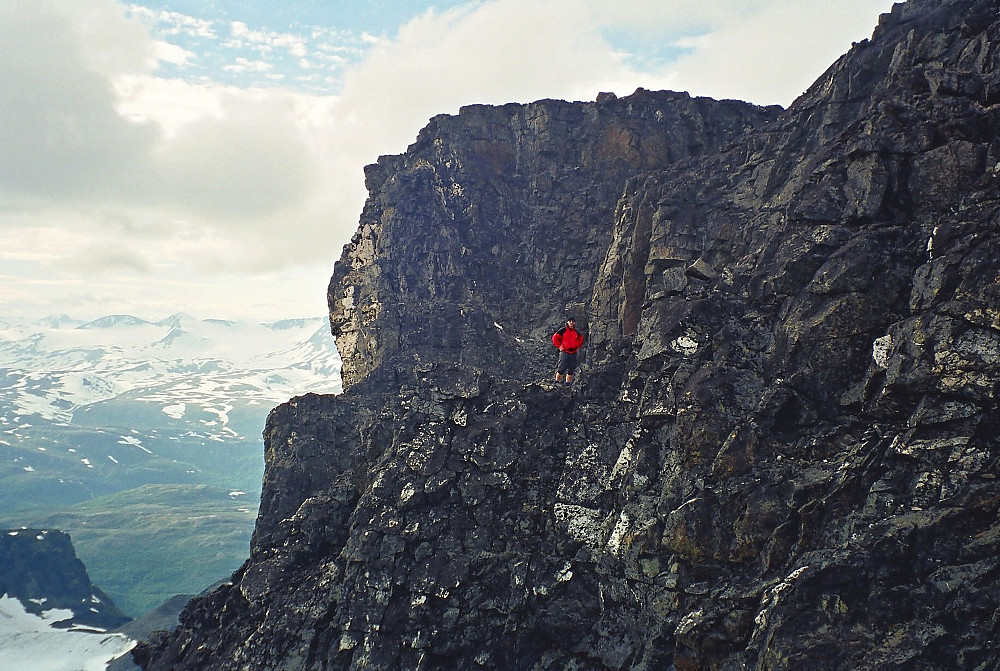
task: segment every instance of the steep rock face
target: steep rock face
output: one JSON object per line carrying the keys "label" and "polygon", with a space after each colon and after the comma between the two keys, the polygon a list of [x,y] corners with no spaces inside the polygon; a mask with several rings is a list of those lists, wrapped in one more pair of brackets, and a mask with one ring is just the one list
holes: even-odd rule
{"label": "steep rock face", "polygon": [[344,383],[349,386],[379,368],[383,380],[392,380],[396,366],[436,362],[502,370],[520,378],[538,366],[537,344],[561,318],[567,306],[582,306],[589,298],[610,240],[613,211],[627,177],[711,151],[776,117],[779,108],[760,108],[733,101],[718,102],[677,93],[639,91],[623,100],[606,94],[593,104],[546,100],[527,105],[467,106],[456,116],[436,116],[404,155],[384,157],[365,171],[370,194],[357,233],[336,267],[329,289],[331,320],[343,361]]}
{"label": "steep rock face", "polygon": [[[554,149],[532,133],[508,134],[544,109],[575,117],[551,137],[580,126],[588,139],[635,121],[635,104],[599,120],[602,101],[579,109],[559,103],[472,109],[432,122],[409,152],[368,170],[371,194],[359,231],[330,282],[331,320],[344,350],[350,388],[342,397],[303,396],[273,411],[266,432],[268,471],[252,556],[228,586],[189,607],[179,631],[140,652],[147,669],[523,668],[528,669],[994,669],[1000,541],[996,389],[1000,375],[999,234],[1000,2],[925,0],[895,6],[868,41],[854,47],[779,118],[728,103],[702,115],[720,127],[698,137],[699,152],[652,158],[682,140],[616,143],[607,160],[574,170],[601,142]],[[536,382],[552,315],[582,302],[592,338],[581,385],[572,392]],[[601,177],[617,164],[628,181],[602,232],[573,228],[572,245],[556,235],[568,220],[600,228],[587,199],[608,214],[620,192],[605,200]],[[549,196],[566,185],[585,200]],[[638,116],[657,120],[658,102]]]}
{"label": "steep rock face", "polygon": [[671,172],[633,180],[618,210],[616,235],[595,293],[595,358],[611,366],[628,356],[622,398],[639,427],[630,441],[620,500],[600,513],[618,514],[631,560],[622,568],[661,587],[663,618],[643,656],[681,668],[803,668],[820,659],[824,668],[992,668],[996,580],[997,485],[996,391],[997,383],[998,172],[998,4],[993,1],[897,5],[868,42],[855,48],[764,133],[750,137],[739,151],[725,152],[697,165],[698,177]]}

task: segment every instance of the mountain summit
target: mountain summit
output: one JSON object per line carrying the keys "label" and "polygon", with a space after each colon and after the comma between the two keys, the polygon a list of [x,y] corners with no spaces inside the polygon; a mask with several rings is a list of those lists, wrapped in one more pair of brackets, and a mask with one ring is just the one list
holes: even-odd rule
{"label": "mountain summit", "polygon": [[[854,46],[786,111],[646,91],[589,102],[470,107],[432,120],[404,155],[382,158],[365,172],[370,193],[357,233],[335,268],[329,291],[331,323],[343,358],[344,395],[300,397],[274,409],[265,432],[267,469],[251,555],[232,582],[188,607],[180,628],[136,653],[146,669],[729,669],[996,669],[996,614],[1000,608],[1000,449],[996,391],[1000,382],[1000,239],[1000,3],[995,0],[910,0],[883,16],[871,39]],[[570,310],[589,337],[576,388],[549,385],[556,354],[545,342]]]}

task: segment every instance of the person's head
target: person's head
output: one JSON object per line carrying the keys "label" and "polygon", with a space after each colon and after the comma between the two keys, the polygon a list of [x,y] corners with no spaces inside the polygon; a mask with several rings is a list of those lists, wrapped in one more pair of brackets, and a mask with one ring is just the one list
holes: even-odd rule
{"label": "person's head", "polygon": [[571,316],[566,318],[566,324],[571,327],[575,327],[575,318]]}

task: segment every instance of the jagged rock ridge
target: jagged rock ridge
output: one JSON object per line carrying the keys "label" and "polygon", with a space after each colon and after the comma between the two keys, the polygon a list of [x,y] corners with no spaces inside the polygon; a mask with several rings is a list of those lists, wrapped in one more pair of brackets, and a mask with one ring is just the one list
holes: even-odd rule
{"label": "jagged rock ridge", "polygon": [[[338,265],[330,288],[331,320],[343,346],[348,391],[341,397],[302,396],[273,411],[266,433],[268,468],[251,558],[229,586],[190,606],[178,631],[140,653],[148,669],[524,668],[529,669],[994,669],[1000,540],[996,392],[1000,366],[998,199],[1000,152],[1000,2],[914,0],[883,16],[871,40],[855,46],[783,114],[732,106],[700,116],[723,122],[695,152],[663,158],[662,145],[615,174],[627,180],[603,232],[573,228],[564,252],[561,227],[609,205],[595,175],[570,182],[587,151],[538,142],[523,130],[487,149],[503,128],[522,128],[531,107],[477,108],[433,121],[405,156],[383,160],[367,174],[372,192],[357,235]],[[591,341],[581,386],[572,393],[540,385],[543,337],[573,303],[584,303]],[[635,104],[623,98],[613,118],[635,118]]]}

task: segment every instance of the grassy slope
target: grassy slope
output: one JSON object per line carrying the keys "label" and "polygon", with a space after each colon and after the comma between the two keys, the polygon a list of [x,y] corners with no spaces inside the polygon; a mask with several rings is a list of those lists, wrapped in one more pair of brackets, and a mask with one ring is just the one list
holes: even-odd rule
{"label": "grassy slope", "polygon": [[228,491],[203,485],[149,485],[100,497],[58,510],[21,511],[14,516],[0,519],[0,525],[58,528],[70,534],[78,555],[86,566],[93,582],[108,594],[123,611],[134,617],[146,613],[176,594],[198,593],[214,582],[227,578],[249,555],[249,541],[256,515],[255,499],[244,497],[231,498]]}

